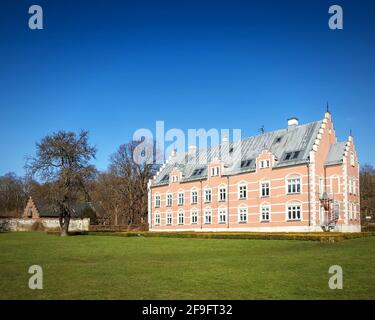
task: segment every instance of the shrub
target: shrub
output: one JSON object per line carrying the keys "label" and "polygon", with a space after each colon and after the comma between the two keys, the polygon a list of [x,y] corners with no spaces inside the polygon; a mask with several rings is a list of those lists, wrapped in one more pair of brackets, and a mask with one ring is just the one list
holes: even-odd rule
{"label": "shrub", "polygon": [[290,240],[313,241],[326,242],[331,243],[341,241],[345,239],[350,239],[370,236],[374,236],[375,233],[332,233],[334,232],[326,233],[256,233],[234,232],[230,233],[218,232],[105,232],[107,233],[99,232],[89,232],[90,235],[103,235],[129,237],[141,236],[148,237],[186,238],[195,238],[218,239],[251,239],[274,240]]}

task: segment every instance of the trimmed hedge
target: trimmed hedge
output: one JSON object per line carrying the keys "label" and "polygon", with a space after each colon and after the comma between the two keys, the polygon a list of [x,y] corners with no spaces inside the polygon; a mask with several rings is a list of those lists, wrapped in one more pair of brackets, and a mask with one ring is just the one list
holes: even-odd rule
{"label": "trimmed hedge", "polygon": [[338,242],[347,239],[361,238],[375,235],[375,232],[347,233],[335,233],[331,232],[329,233],[262,233],[226,232],[227,233],[219,232],[115,232],[117,233],[109,232],[104,233],[102,232],[89,232],[89,235],[109,236],[132,237],[140,236],[147,237],[185,238],[195,238],[218,239],[251,239],[274,240],[296,240],[309,241],[332,242]]}

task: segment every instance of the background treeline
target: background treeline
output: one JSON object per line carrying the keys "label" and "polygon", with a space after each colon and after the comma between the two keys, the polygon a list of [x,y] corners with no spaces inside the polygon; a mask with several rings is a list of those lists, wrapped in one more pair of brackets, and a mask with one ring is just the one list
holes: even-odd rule
{"label": "background treeline", "polygon": [[[136,143],[132,142],[120,146],[116,153],[111,156],[108,169],[104,172],[96,171],[95,178],[87,184],[89,199],[95,205],[99,217],[98,222],[110,225],[135,225],[147,222],[147,183],[157,169],[154,165],[139,164],[134,161],[133,154]],[[8,173],[0,177],[0,216],[21,216],[29,195],[38,203],[45,203],[54,192],[54,183],[40,183],[32,179],[19,177],[13,173]],[[364,224],[368,216],[373,222],[375,219],[375,170],[373,166],[366,164],[361,167],[360,174],[361,208],[361,216]],[[77,200],[88,201],[83,198]]]}
{"label": "background treeline", "polygon": [[[157,169],[156,165],[147,164],[147,161],[134,161],[133,155],[135,149],[139,142],[132,142],[120,146],[116,152],[110,157],[110,161],[107,171],[101,172],[95,169],[94,179],[90,179],[84,183],[87,190],[87,194],[77,195],[76,201],[91,202],[97,211],[98,219],[92,219],[95,223],[111,225],[138,225],[143,223],[147,223],[147,185],[148,181],[155,173]],[[50,202],[55,198],[57,186],[57,182],[39,182],[29,176],[25,178],[20,177],[13,173],[8,173],[0,177],[0,216],[17,217],[21,217],[29,196],[32,196],[37,205],[43,205]]]}

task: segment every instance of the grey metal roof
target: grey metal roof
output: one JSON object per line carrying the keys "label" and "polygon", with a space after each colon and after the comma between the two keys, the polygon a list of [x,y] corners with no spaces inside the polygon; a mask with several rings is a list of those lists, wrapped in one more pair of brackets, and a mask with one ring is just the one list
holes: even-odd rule
{"label": "grey metal roof", "polygon": [[344,155],[346,146],[346,142],[338,142],[336,143],[331,145],[330,148],[329,152],[326,159],[325,165],[330,165],[342,163],[342,162]]}
{"label": "grey metal roof", "polygon": [[[255,161],[252,161],[250,166],[241,168],[241,162],[245,160],[255,159],[263,149],[269,150],[276,157],[277,161],[275,167],[280,167],[299,164],[306,162],[320,128],[322,121],[317,121],[311,123],[300,125],[290,128],[286,128],[258,135],[245,138],[239,142],[225,143],[212,147],[198,150],[195,156],[188,153],[182,153],[175,156],[168,162],[160,172],[155,180],[153,180],[152,185],[165,185],[169,183],[169,180],[162,181],[164,176],[172,171],[176,167],[182,172],[183,177],[179,182],[185,182],[207,178],[207,169],[199,176],[191,176],[195,169],[200,168],[205,168],[213,159],[219,159],[224,162],[225,168],[223,174],[232,175],[244,172],[250,172],[255,170]],[[286,153],[292,153],[291,158],[286,160]],[[295,159],[292,155],[296,155]]]}
{"label": "grey metal roof", "polygon": [[[60,216],[60,212],[56,210],[52,203],[44,202],[40,203],[42,202],[36,203],[34,202],[36,205],[40,214],[40,217],[58,217]],[[83,214],[86,209],[91,209],[94,211],[96,211],[92,203],[78,202],[74,204],[73,203],[72,207],[74,211],[72,215],[72,218],[79,218]]]}

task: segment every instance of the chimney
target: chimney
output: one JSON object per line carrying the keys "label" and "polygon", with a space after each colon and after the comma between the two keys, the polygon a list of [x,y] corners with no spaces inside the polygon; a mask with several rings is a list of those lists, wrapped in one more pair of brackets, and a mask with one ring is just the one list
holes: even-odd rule
{"label": "chimney", "polygon": [[175,157],[177,153],[177,149],[175,148],[174,147],[171,153],[171,157]]}
{"label": "chimney", "polygon": [[288,129],[292,129],[299,125],[298,118],[296,117],[292,117],[288,119]]}

